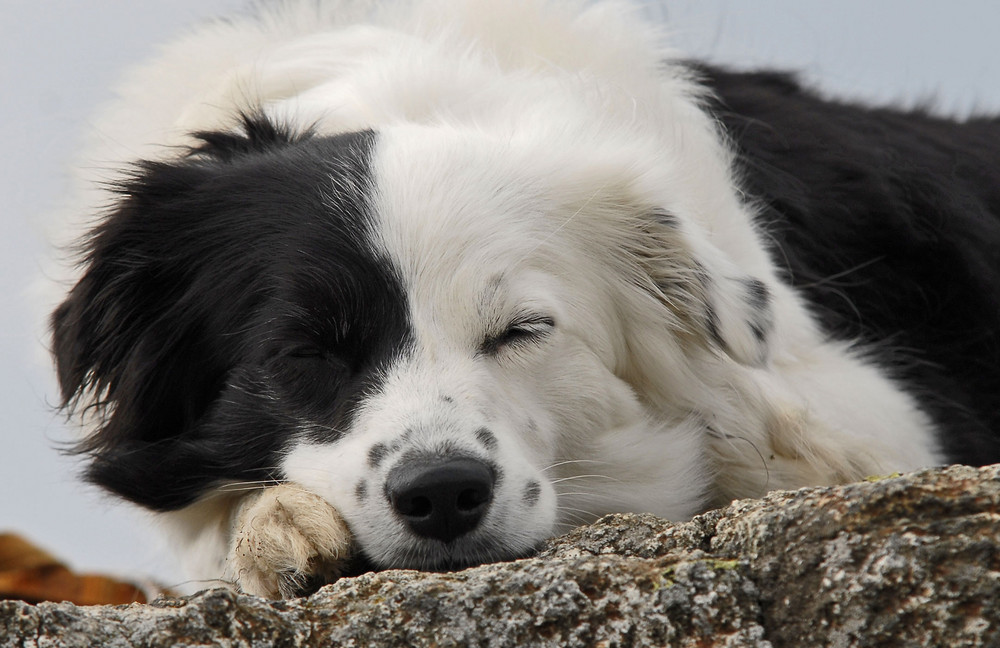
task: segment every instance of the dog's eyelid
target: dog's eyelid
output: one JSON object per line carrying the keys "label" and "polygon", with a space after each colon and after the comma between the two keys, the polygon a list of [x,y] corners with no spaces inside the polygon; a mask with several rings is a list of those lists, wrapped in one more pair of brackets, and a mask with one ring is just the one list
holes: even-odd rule
{"label": "dog's eyelid", "polygon": [[552,316],[538,314],[524,314],[513,319],[501,333],[487,337],[482,346],[481,351],[488,355],[492,355],[504,348],[520,343],[528,343],[540,340],[548,335],[555,328],[556,322]]}
{"label": "dog's eyelid", "polygon": [[328,354],[326,351],[316,346],[303,345],[301,346],[292,347],[284,351],[285,356],[299,359],[312,358],[326,358]]}
{"label": "dog's eyelid", "polygon": [[544,333],[555,327],[555,320],[551,316],[541,315],[528,315],[520,317],[512,322],[508,327],[507,331],[521,331],[533,333]]}
{"label": "dog's eyelid", "polygon": [[284,351],[283,356],[294,361],[313,362],[320,363],[329,368],[344,372],[351,373],[355,372],[355,367],[350,360],[335,352],[316,345],[300,345],[302,346],[290,347]]}

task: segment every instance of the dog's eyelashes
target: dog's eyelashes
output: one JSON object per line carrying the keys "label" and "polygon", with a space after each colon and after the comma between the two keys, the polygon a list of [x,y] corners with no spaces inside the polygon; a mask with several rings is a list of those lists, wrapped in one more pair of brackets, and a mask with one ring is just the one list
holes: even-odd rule
{"label": "dog's eyelashes", "polygon": [[520,318],[510,323],[502,333],[488,337],[482,344],[482,353],[489,355],[493,355],[504,349],[537,342],[549,335],[555,327],[555,322],[552,317],[540,315],[534,315]]}
{"label": "dog's eyelashes", "polygon": [[548,334],[554,325],[554,321],[550,318],[540,318],[529,320],[512,323],[500,337],[498,341],[502,344],[507,344],[530,339],[536,339],[544,336]]}

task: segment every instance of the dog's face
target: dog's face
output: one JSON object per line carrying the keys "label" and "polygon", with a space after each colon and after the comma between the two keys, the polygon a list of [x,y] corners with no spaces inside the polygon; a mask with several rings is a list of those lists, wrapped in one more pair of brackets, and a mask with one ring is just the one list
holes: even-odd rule
{"label": "dog's face", "polygon": [[[768,331],[767,295],[747,278],[720,278],[676,216],[643,204],[614,160],[546,158],[532,146],[414,127],[327,137],[286,134],[263,119],[247,121],[244,134],[203,134],[201,150],[178,162],[142,165],[122,187],[121,200],[90,240],[84,275],[53,318],[56,356],[66,402],[94,405],[100,427],[88,440],[91,479],[134,501],[161,510],[178,509],[233,483],[291,480],[324,497],[344,515],[365,554],[378,565],[429,568],[458,566],[523,555],[558,528],[614,509],[638,507],[682,518],[701,505],[706,483],[700,424],[683,397],[695,357],[716,358],[719,347],[746,363],[760,360]],[[678,395],[673,410],[653,401],[673,388]],[[647,443],[669,448],[650,454]]]}

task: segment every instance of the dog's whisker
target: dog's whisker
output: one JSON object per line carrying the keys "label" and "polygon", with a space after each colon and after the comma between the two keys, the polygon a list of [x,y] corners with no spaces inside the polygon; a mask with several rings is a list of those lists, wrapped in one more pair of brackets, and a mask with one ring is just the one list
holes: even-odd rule
{"label": "dog's whisker", "polygon": [[236,482],[223,484],[216,488],[219,490],[224,490],[233,488],[237,488],[249,486],[266,486],[275,485],[276,482],[269,480],[258,480],[260,481]]}
{"label": "dog's whisker", "polygon": [[581,526],[588,524],[590,520],[578,516],[568,515],[560,516],[558,524],[572,527]]}
{"label": "dog's whisker", "polygon": [[593,521],[594,517],[571,512],[563,511],[559,511],[558,516],[560,520],[571,521],[577,524],[587,524]]}
{"label": "dog's whisker", "polygon": [[705,428],[710,437],[724,440],[731,445],[734,440],[742,441],[748,444],[754,451],[760,460],[763,469],[765,473],[765,481],[764,488],[766,491],[769,487],[771,477],[768,464],[762,453],[754,442],[743,436],[734,435],[717,431],[712,425],[706,425]]}
{"label": "dog's whisker", "polygon": [[330,469],[327,467],[315,466],[311,466],[304,464],[300,463],[296,465],[296,470],[317,472],[318,473],[329,473]]}
{"label": "dog's whisker", "polygon": [[601,494],[590,491],[581,491],[559,492],[557,490],[557,497],[572,497],[577,499],[588,498],[592,500],[597,500],[601,499]]}
{"label": "dog's whisker", "polygon": [[558,511],[572,511],[593,518],[598,516],[591,511],[584,509],[577,508],[560,505],[556,507]]}
{"label": "dog's whisker", "polygon": [[229,482],[216,487],[216,492],[236,492],[262,489],[272,487],[283,483],[284,480],[268,479],[266,480],[254,480],[238,482]]}
{"label": "dog's whisker", "polygon": [[269,484],[245,485],[242,486],[238,485],[227,485],[221,486],[216,489],[217,492],[225,493],[246,492],[258,490],[262,490],[271,487],[275,484],[267,483]]}
{"label": "dog's whisker", "polygon": [[586,459],[571,459],[557,462],[549,465],[541,469],[542,473],[554,468],[566,465],[575,464],[602,464],[606,465],[610,463],[606,461]]}
{"label": "dog's whisker", "polygon": [[549,483],[556,484],[568,481],[593,478],[594,479],[605,479],[610,481],[621,482],[622,480],[607,475],[599,474],[584,474],[582,475],[577,475],[569,476],[552,480]]}

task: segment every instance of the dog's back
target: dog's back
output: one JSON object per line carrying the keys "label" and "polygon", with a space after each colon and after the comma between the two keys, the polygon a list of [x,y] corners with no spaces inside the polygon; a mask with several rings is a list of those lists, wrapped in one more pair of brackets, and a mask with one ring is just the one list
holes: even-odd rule
{"label": "dog's back", "polygon": [[976,117],[962,123],[917,110],[876,109],[822,98],[802,88],[792,77],[773,73],[744,74],[700,67],[716,97],[712,107],[736,147],[744,186],[758,207],[757,216],[775,249],[773,256],[784,277],[809,301],[810,308],[829,336],[860,342],[868,355],[917,397],[942,430],[941,440],[951,462],[980,465],[1000,461],[1000,215],[1000,119]]}

